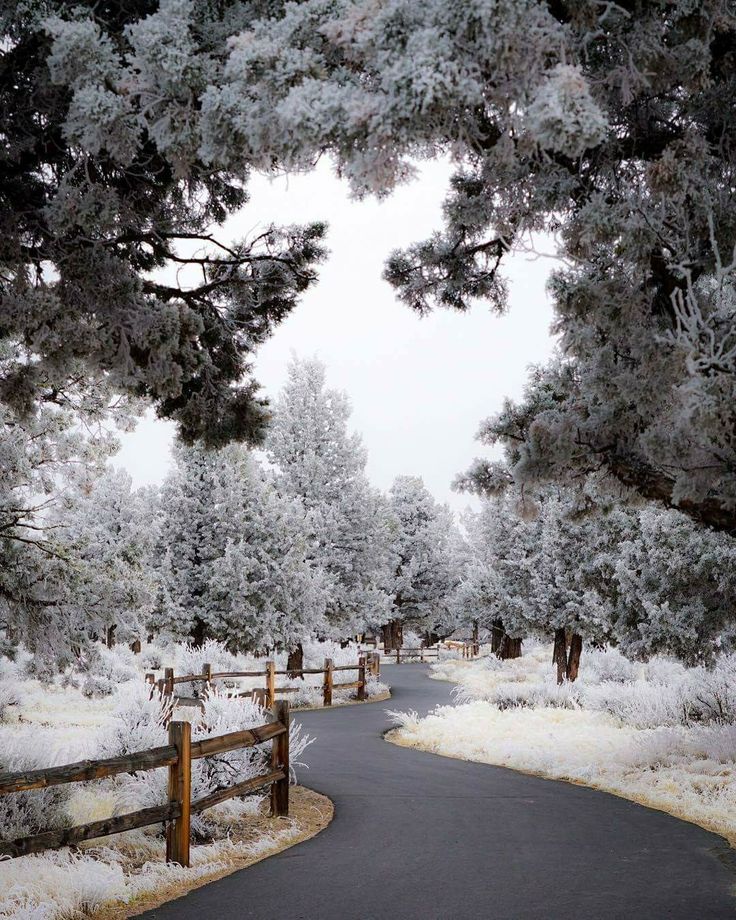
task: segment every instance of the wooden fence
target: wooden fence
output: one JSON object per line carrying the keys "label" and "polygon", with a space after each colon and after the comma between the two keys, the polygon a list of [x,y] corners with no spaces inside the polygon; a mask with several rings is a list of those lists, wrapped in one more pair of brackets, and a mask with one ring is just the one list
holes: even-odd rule
{"label": "wooden fence", "polygon": [[[377,652],[359,656],[357,664],[336,666],[331,659],[326,659],[323,668],[277,670],[274,661],[267,661],[265,670],[251,671],[213,672],[210,664],[205,664],[201,674],[175,675],[174,668],[165,668],[164,677],[156,681],[153,673],[146,674],[146,679],[151,685],[151,696],[157,688],[160,695],[182,701],[192,698],[177,697],[176,686],[185,683],[202,684],[205,697],[213,681],[260,677],[265,677],[265,686],[246,691],[240,696],[250,696],[266,707],[274,706],[277,694],[298,692],[302,687],[278,687],[275,679],[280,676],[302,677],[307,674],[319,674],[323,676],[322,684],[323,706],[331,706],[333,701],[333,691],[337,689],[356,689],[356,699],[363,701],[367,698],[367,680],[369,675],[379,678],[380,674],[380,656]],[[352,682],[334,683],[334,672],[357,671],[357,680]],[[195,702],[201,701],[195,697]]]}
{"label": "wooden fence", "polygon": [[411,658],[418,658],[421,663],[434,659],[438,661],[441,648],[456,650],[461,650],[463,658],[471,659],[479,654],[479,644],[470,640],[468,641],[444,641],[440,647],[422,647],[418,648],[404,647],[397,649],[383,650],[383,655],[387,661],[396,661],[397,665]]}
{"label": "wooden fence", "polygon": [[456,650],[461,650],[463,659],[470,659],[478,655],[480,650],[480,644],[475,640],[472,639],[468,640],[445,640],[443,644],[446,648]]}
{"label": "wooden fence", "polygon": [[[39,770],[0,774],[0,795],[45,788],[61,784],[105,778],[115,775],[168,767],[168,804],[143,809],[135,812],[69,828],[50,830],[11,841],[0,841],[0,856],[15,857],[52,849],[133,829],[161,823],[166,825],[166,861],[189,867],[190,817],[232,797],[247,795],[270,785],[271,811],[274,816],[289,816],[289,703],[281,700],[272,707],[272,721],[262,726],[191,742],[191,723],[175,721],[168,723],[168,745],[103,760],[90,760]],[[272,744],[270,772],[215,791],[195,801],[191,801],[191,762],[196,759],[264,743],[270,740]]]}
{"label": "wooden fence", "polygon": [[426,661],[439,658],[439,649],[435,648],[426,648],[422,647],[418,648],[403,647],[401,648],[384,651],[384,656],[387,660],[391,660],[395,657],[396,663],[399,664],[404,660],[405,661],[410,658],[419,658],[420,662],[424,663]]}

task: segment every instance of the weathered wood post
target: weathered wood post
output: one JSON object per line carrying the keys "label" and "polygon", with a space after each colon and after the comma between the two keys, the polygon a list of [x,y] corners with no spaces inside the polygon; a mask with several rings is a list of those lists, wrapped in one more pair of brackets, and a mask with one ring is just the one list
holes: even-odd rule
{"label": "weathered wood post", "polygon": [[173,721],[169,723],[169,744],[177,748],[177,761],[169,767],[168,788],[169,803],[179,806],[179,816],[168,823],[166,839],[166,861],[176,863],[189,868],[190,850],[191,761],[191,726],[189,722]]}
{"label": "weathered wood post", "polygon": [[276,668],[275,663],[272,659],[266,662],[266,684],[267,698],[266,707],[272,707],[275,702],[275,686],[276,676],[275,672]]}
{"label": "weathered wood post", "polygon": [[326,707],[332,705],[333,687],[333,660],[326,657],[324,667],[323,698],[323,705]]}
{"label": "weathered wood post", "polygon": [[286,732],[274,738],[272,742],[272,771],[281,770],[284,774],[284,778],[271,784],[271,812],[273,816],[288,816],[289,812],[289,735],[290,717],[288,700],[274,702],[271,710],[274,721],[281,722],[286,728]]}
{"label": "weathered wood post", "polygon": [[373,653],[374,657],[374,675],[377,679],[380,678],[380,654],[376,651]]}
{"label": "weathered wood post", "polygon": [[358,660],[358,679],[359,685],[357,689],[357,699],[360,701],[365,701],[366,697],[366,660],[365,656],[360,656]]}
{"label": "weathered wood post", "polygon": [[173,697],[174,693],[174,669],[169,667],[170,668],[165,668],[164,674],[165,688],[165,694]]}
{"label": "weathered wood post", "polygon": [[263,708],[267,708],[267,702],[268,692],[266,688],[255,688],[252,692],[252,698],[257,704]]}

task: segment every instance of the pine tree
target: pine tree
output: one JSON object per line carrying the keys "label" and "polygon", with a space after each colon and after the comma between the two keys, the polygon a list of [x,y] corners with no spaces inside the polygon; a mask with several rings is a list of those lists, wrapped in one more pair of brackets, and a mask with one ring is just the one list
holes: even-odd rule
{"label": "pine tree", "polygon": [[418,477],[402,476],[395,480],[390,490],[390,505],[392,517],[392,537],[391,546],[394,563],[390,586],[392,597],[391,619],[384,627],[384,648],[401,647],[403,623],[408,623],[432,632],[447,618],[453,587],[453,538],[454,523],[448,508],[437,503]]}
{"label": "pine tree", "polygon": [[310,559],[325,572],[329,586],[327,617],[330,631],[337,638],[344,639],[384,620],[390,602],[385,589],[389,551],[386,504],[368,482],[365,474],[366,454],[358,435],[347,433],[350,408],[346,395],[326,387],[324,366],[318,360],[293,360],[290,366],[288,380],[276,403],[274,417],[267,439],[268,458],[276,467],[276,485],[283,494],[301,502],[306,510],[310,534]]}

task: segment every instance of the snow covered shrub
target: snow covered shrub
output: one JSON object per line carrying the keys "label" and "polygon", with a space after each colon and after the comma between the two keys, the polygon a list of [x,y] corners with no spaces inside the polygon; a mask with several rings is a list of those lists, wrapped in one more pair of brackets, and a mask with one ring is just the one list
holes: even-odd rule
{"label": "snow covered shrub", "polygon": [[637,728],[653,728],[680,725],[687,721],[687,707],[682,682],[667,684],[640,679],[621,683],[615,682],[605,682],[597,685],[585,683],[581,685],[583,705],[590,710],[606,712],[628,725]]}
{"label": "snow covered shrub", "polygon": [[[112,648],[99,644],[88,650],[85,663],[85,670],[89,673],[82,685],[82,693],[89,698],[112,695],[124,682],[140,680],[140,675],[135,657],[130,649],[124,646],[117,645]],[[73,670],[65,675],[72,683],[75,677]]]}
{"label": "snow covered shrub", "polygon": [[736,724],[736,654],[720,656],[712,670],[699,668],[689,675],[687,694],[687,702],[690,718],[694,721],[728,724]]}
{"label": "snow covered shrub", "polygon": [[416,649],[420,648],[423,643],[422,637],[415,631],[411,629],[405,629],[403,632],[403,638],[402,647]]}
{"label": "snow covered shrub", "polygon": [[2,680],[0,677],[0,723],[8,720],[11,710],[17,708],[20,700],[17,688],[10,680]]}
{"label": "snow covered shrub", "polygon": [[621,682],[634,679],[641,666],[628,660],[617,649],[611,648],[604,649],[585,649],[584,678],[587,680]]}
{"label": "snow covered shrub", "polygon": [[177,657],[176,661],[171,663],[179,671],[186,674],[202,674],[203,666],[207,663],[211,664],[213,672],[245,670],[244,663],[245,656],[237,656],[228,651],[224,643],[214,640],[207,640],[199,646],[194,646],[190,644],[176,644]]}
{"label": "snow covered shrub", "polygon": [[[12,839],[32,834],[53,826],[63,827],[70,823],[67,812],[70,786],[58,786],[49,788],[8,794],[0,797],[0,835],[4,839]],[[0,772],[11,772],[38,769],[49,765],[49,753],[44,738],[28,726],[14,727],[12,731],[8,728],[0,737]]]}
{"label": "snow covered shrub", "polygon": [[413,710],[406,711],[394,710],[386,710],[386,714],[393,725],[400,728],[406,728],[411,729],[415,728],[420,724],[421,720],[417,711]]}

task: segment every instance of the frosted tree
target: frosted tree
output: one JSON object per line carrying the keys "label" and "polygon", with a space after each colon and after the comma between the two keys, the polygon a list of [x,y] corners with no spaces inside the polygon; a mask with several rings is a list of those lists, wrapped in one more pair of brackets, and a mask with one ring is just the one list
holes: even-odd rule
{"label": "frosted tree", "polygon": [[631,657],[644,658],[656,653],[674,654],[688,664],[708,662],[718,650],[733,647],[734,625],[732,600],[736,591],[736,540],[727,535],[697,526],[682,513],[654,508],[641,509],[637,515],[637,524],[621,542],[611,563],[617,592],[615,615],[612,632],[622,651]]}
{"label": "frosted tree", "polygon": [[213,565],[224,553],[226,538],[219,528],[221,522],[215,500],[217,485],[217,454],[204,448],[178,445],[174,448],[174,464],[162,487],[160,503],[162,511],[153,563],[158,569],[159,595],[152,625],[155,629],[200,645],[210,636],[211,612],[213,608],[212,587]]}
{"label": "frosted tree", "polygon": [[105,382],[111,389],[151,400],[159,415],[177,421],[182,438],[220,443],[230,439],[258,439],[266,414],[250,372],[249,356],[287,314],[316,276],[314,268],[322,257],[323,225],[277,228],[266,223],[247,238],[231,241],[217,236],[212,228],[248,200],[244,185],[249,166],[240,159],[228,168],[215,167],[201,151],[201,104],[208,85],[222,75],[229,34],[252,15],[227,2],[215,22],[215,5],[199,0],[71,5],[61,0],[10,0],[1,11],[0,105],[6,114],[0,174],[1,222],[0,340],[9,341],[15,354],[0,380],[0,398],[27,416],[40,404],[70,405],[70,391]]}
{"label": "frosted tree", "polygon": [[577,680],[584,640],[602,645],[611,635],[613,612],[610,596],[603,583],[601,552],[615,550],[617,543],[606,545],[606,537],[616,539],[618,533],[605,525],[603,509],[587,503],[579,492],[548,490],[538,502],[537,541],[536,550],[530,560],[530,592],[527,617],[530,627],[545,636],[554,635],[553,662],[556,666],[558,683]]}
{"label": "frosted tree", "polygon": [[226,539],[224,554],[216,560],[212,570],[210,625],[211,635],[224,641],[232,648],[260,651],[276,648],[292,651],[305,639],[323,635],[326,629],[325,612],[329,598],[328,583],[324,573],[310,559],[310,531],[302,502],[278,494],[273,481],[243,449],[230,447],[224,450],[215,498],[222,533]]}
{"label": "frosted tree", "polygon": [[520,506],[518,497],[509,492],[492,499],[484,498],[480,512],[467,515],[464,522],[468,535],[469,552],[454,598],[454,603],[467,611],[491,632],[491,649],[502,658],[513,658],[521,656],[522,640],[530,631],[533,614],[532,561],[538,548],[539,534],[536,507]]}
{"label": "frosted tree", "polygon": [[552,369],[554,405],[523,406],[486,430],[511,447],[513,473],[519,482],[576,475],[601,468],[642,495],[672,504],[705,524],[735,530],[736,486],[731,406],[736,367],[734,340],[736,218],[731,199],[736,147],[732,100],[736,87],[732,62],[736,14],[730,1],[627,3],[480,0],[468,3],[350,0],[327,4],[314,0],[269,11],[232,38],[223,81],[209,88],[203,107],[204,144],[215,162],[226,163],[244,149],[259,163],[307,169],[317,154],[328,150],[359,193],[385,193],[412,174],[412,157],[450,152],[459,164],[445,205],[446,229],[390,258],[385,274],[405,302],[422,314],[437,305],[463,310],[478,298],[503,311],[507,302],[502,268],[508,253],[531,248],[539,231],[555,234],[560,266],[551,284],[566,367]]}
{"label": "frosted tree", "polygon": [[234,444],[217,451],[179,445],[175,453],[175,467],[162,488],[161,504],[162,512],[156,553],[162,559],[158,567],[159,599],[154,625],[166,634],[200,645],[206,639],[219,639],[233,649],[261,652],[277,647],[291,649],[303,639],[323,632],[327,596],[323,573],[308,559],[310,532],[302,504],[279,495],[272,481],[243,447]]}
{"label": "frosted tree", "polygon": [[290,364],[288,380],[277,401],[267,441],[267,454],[276,471],[276,481],[279,492],[303,503],[310,531],[310,556],[315,565],[325,572],[330,586],[327,616],[330,630],[335,637],[343,639],[361,631],[365,626],[383,622],[390,605],[386,589],[390,549],[386,506],[380,495],[370,486],[365,474],[366,453],[359,436],[348,432],[350,408],[346,394],[326,387],[324,367],[318,360],[295,360]]}
{"label": "frosted tree", "polygon": [[[108,390],[99,388],[83,397],[78,390],[71,406],[43,405],[32,415],[24,415],[5,405],[0,405],[0,625],[5,627],[7,648],[11,651],[17,642],[22,642],[46,663],[57,656],[59,661],[72,655],[71,644],[79,646],[87,633],[79,634],[79,622],[71,623],[67,612],[61,612],[79,574],[73,550],[66,546],[59,517],[63,499],[89,486],[101,472],[116,443],[112,434],[101,427],[97,404],[106,404]],[[128,417],[128,407],[118,405],[105,414],[118,416],[122,425]],[[10,350],[0,342],[0,373],[8,366],[5,360]]]}
{"label": "frosted tree", "polygon": [[403,624],[408,623],[431,633],[447,619],[455,582],[453,530],[455,525],[448,507],[438,504],[419,477],[401,476],[394,481],[389,493],[392,522],[391,547],[393,559],[393,573],[390,585],[392,596],[391,620],[383,627],[385,649],[401,647]]}
{"label": "frosted tree", "polygon": [[[731,194],[734,167],[733,56],[736,15],[730,0],[629,3],[472,0],[466,3],[354,0],[268,1],[255,7],[232,0],[163,0],[149,4],[113,2],[103,7],[14,0],[2,8],[3,72],[25,78],[0,80],[7,142],[2,152],[2,331],[18,354],[3,380],[2,395],[17,407],[32,407],[39,398],[62,400],[66,383],[103,372],[117,387],[147,396],[191,438],[257,437],[264,413],[246,371],[248,356],[311,282],[320,251],[321,227],[271,230],[256,240],[222,242],[207,229],[245,201],[244,181],[250,170],[309,169],[319,155],[330,154],[358,193],[385,194],[410,176],[414,158],[449,153],[458,165],[445,206],[445,230],[391,257],[385,273],[406,304],[423,313],[437,304],[464,311],[477,298],[505,310],[504,260],[541,230],[556,234],[560,267],[551,286],[567,371],[552,367],[554,406],[518,407],[485,431],[513,448],[513,473],[518,481],[568,476],[602,467],[627,486],[722,530],[734,530],[736,501],[731,403],[736,366],[733,281],[736,223]],[[150,272],[181,265],[180,284]]]}
{"label": "frosted tree", "polygon": [[81,648],[85,634],[105,638],[110,645],[116,640],[131,642],[139,638],[153,604],[154,588],[152,574],[147,565],[151,552],[153,534],[144,514],[144,504],[151,496],[133,491],[129,473],[108,469],[102,476],[65,493],[49,517],[55,545],[64,556],[70,571],[67,594],[59,599],[57,617],[67,624],[74,646]]}

